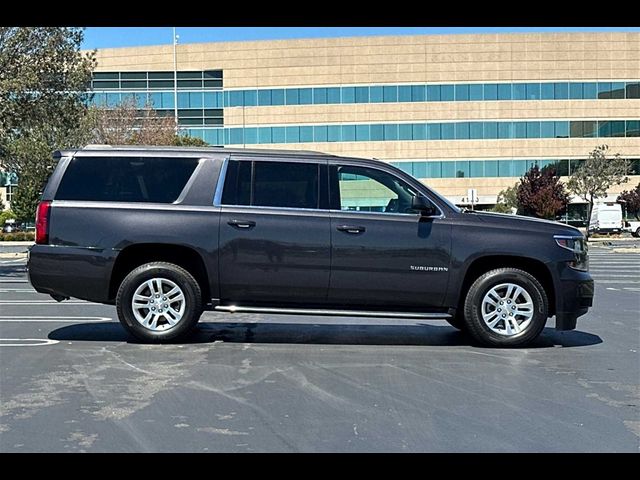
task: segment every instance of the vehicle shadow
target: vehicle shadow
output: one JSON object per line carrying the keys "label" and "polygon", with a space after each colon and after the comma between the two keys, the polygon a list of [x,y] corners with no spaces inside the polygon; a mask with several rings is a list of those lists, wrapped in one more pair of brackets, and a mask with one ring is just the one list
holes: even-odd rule
{"label": "vehicle shadow", "polygon": [[[313,324],[283,323],[210,322],[206,322],[199,325],[192,336],[180,344],[193,344],[212,343],[218,341],[233,343],[286,344],[367,345],[447,346],[471,346],[476,345],[469,336],[447,325],[437,326],[424,324],[410,325]],[[62,327],[50,332],[48,339],[62,341],[84,341],[141,343],[125,331],[118,322],[79,324]],[[573,347],[595,345],[603,342],[599,336],[576,330],[563,332],[559,332],[551,328],[546,328],[537,340],[526,348]]]}

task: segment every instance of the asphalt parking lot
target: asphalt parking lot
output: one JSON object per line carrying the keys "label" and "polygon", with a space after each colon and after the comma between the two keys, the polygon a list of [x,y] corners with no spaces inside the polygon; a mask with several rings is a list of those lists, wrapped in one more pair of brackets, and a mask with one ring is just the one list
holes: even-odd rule
{"label": "asphalt parking lot", "polygon": [[591,269],[596,282],[595,307],[579,319],[577,331],[558,332],[548,327],[532,348],[504,350],[479,348],[444,322],[428,321],[205,313],[199,330],[189,343],[170,345],[141,345],[130,338],[118,324],[114,308],[75,300],[59,303],[35,292],[25,280],[23,247],[0,247],[0,452],[132,452],[239,452],[248,451],[271,452],[397,452],[639,452],[640,443],[640,241],[591,246]]}

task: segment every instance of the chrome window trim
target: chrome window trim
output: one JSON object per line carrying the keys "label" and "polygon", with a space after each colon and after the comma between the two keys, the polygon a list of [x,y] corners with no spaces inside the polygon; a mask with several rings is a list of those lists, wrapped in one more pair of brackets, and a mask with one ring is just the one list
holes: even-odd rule
{"label": "chrome window trim", "polygon": [[428,219],[442,219],[447,217],[440,211],[442,210],[434,204],[438,209],[441,213],[436,216],[423,216],[420,214],[403,213],[389,212],[380,212],[364,211],[342,210],[329,210],[330,213],[337,214],[352,214],[375,215],[382,215],[388,217],[392,216],[413,217]]}
{"label": "chrome window trim", "polygon": [[264,210],[292,211],[307,212],[323,212],[327,213],[331,210],[325,209],[311,209],[295,207],[288,207],[266,206],[238,205],[219,204],[218,207],[231,208],[237,209]]}

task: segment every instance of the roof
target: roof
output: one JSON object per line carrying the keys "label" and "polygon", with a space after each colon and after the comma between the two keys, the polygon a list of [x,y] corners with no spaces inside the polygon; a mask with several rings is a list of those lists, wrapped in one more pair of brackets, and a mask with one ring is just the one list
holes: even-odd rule
{"label": "roof", "polygon": [[122,145],[88,145],[79,149],[67,149],[54,152],[54,157],[67,156],[75,155],[80,152],[103,153],[112,153],[117,152],[128,153],[155,152],[191,154],[234,154],[241,155],[245,154],[254,155],[267,155],[271,156],[275,155],[288,156],[296,155],[313,156],[334,156],[334,155],[320,152],[303,150],[250,149],[242,148],[210,147],[158,146]]}

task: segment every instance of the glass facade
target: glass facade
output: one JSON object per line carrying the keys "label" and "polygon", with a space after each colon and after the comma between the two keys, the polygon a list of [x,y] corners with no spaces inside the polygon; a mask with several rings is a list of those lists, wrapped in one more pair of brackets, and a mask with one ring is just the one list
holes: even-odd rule
{"label": "glass facade", "polygon": [[249,94],[251,99],[258,97],[260,106],[283,105],[374,103],[465,101],[489,101],[560,100],[623,99],[639,98],[640,80],[624,82],[563,82],[515,83],[416,85],[383,85],[305,88],[263,89],[226,91],[224,95],[224,107],[254,106],[253,100],[247,102],[245,95]]}
{"label": "glass facade", "polygon": [[640,137],[640,120],[557,121],[472,122],[401,123],[379,124],[291,126],[269,126],[241,128],[223,128],[202,130],[196,129],[188,129],[191,135],[200,137],[211,144],[228,145],[288,143],[308,143],[376,141],[411,141],[499,139],[581,138],[596,137]]}
{"label": "glass facade", "polygon": [[[536,165],[540,168],[551,166],[556,169],[556,173],[561,176],[569,176],[584,160],[576,159],[515,159],[481,160],[465,159],[463,160],[416,161],[389,162],[395,166],[418,179],[433,178],[466,178],[489,177],[519,177],[524,175],[532,166]],[[640,175],[640,159],[629,159],[631,167],[631,175]]]}
{"label": "glass facade", "polygon": [[[175,113],[174,71],[158,71],[156,72],[94,72],[92,82],[93,93],[91,97],[92,104],[103,107],[114,107],[123,102],[133,102],[141,109],[148,106],[157,111],[159,115],[173,117]],[[223,84],[223,70],[205,70],[203,71],[177,71],[177,96],[178,122],[180,126],[201,126],[214,127],[224,125],[223,116],[224,95],[222,90]],[[234,101],[249,105],[257,105],[257,91],[235,91],[226,93],[233,93]]]}

